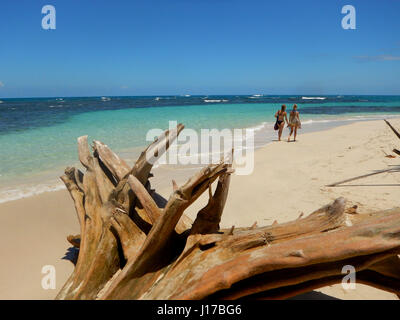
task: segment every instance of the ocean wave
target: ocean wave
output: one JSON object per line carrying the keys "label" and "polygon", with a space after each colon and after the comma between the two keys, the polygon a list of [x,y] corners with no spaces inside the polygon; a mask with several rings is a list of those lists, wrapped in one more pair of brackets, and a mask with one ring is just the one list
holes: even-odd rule
{"label": "ocean wave", "polygon": [[302,125],[306,124],[329,123],[336,122],[357,121],[368,121],[379,120],[395,118],[399,118],[400,115],[388,114],[376,114],[372,115],[356,115],[345,118],[325,119],[310,119],[303,121],[302,120]]}
{"label": "ocean wave", "polygon": [[267,122],[262,122],[261,124],[253,127],[245,128],[248,130],[255,131],[259,131],[263,129],[267,124]]}
{"label": "ocean wave", "polygon": [[342,121],[346,121],[346,119],[325,119],[319,120],[307,119],[309,120],[302,121],[301,124],[304,125],[312,124],[323,123],[328,123]]}
{"label": "ocean wave", "polygon": [[52,192],[60,190],[66,189],[65,185],[61,183],[55,183],[53,184],[41,184],[34,186],[22,186],[17,188],[11,189],[0,190],[0,203],[3,203],[24,198],[26,198],[47,192]]}
{"label": "ocean wave", "polygon": [[302,99],[305,100],[324,100],[327,98],[325,97],[304,97],[303,95]]}
{"label": "ocean wave", "polygon": [[[400,115],[387,114],[379,115],[381,114],[377,114],[373,115],[356,115],[349,118],[343,119],[345,121],[362,121],[381,120],[386,119],[399,118],[400,116]],[[340,121],[339,119],[338,121]]]}
{"label": "ocean wave", "polygon": [[214,99],[212,100],[203,100],[204,102],[209,103],[216,103],[223,102],[227,102],[230,100],[222,99]]}
{"label": "ocean wave", "polygon": [[108,97],[101,97],[101,100],[104,101],[109,101],[112,99]]}

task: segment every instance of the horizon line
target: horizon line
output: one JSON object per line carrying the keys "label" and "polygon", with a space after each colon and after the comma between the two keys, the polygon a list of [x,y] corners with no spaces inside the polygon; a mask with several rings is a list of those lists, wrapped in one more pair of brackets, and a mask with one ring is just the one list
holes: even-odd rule
{"label": "horizon line", "polygon": [[338,96],[400,96],[400,94],[305,94],[274,94],[252,93],[247,94],[175,94],[143,95],[100,95],[74,96],[70,95],[38,96],[12,97],[0,97],[0,99],[36,99],[59,98],[81,98],[114,97],[169,97],[173,96],[182,97],[213,96],[252,96],[256,95],[269,96],[294,96],[315,97]]}

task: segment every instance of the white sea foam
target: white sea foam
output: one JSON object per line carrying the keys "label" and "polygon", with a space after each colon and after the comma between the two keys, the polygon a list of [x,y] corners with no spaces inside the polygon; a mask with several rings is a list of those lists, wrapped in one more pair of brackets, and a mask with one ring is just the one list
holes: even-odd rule
{"label": "white sea foam", "polygon": [[327,98],[325,97],[302,97],[303,100],[324,100]]}
{"label": "white sea foam", "polygon": [[317,120],[309,119],[301,122],[302,124],[303,125],[323,123],[341,122],[346,121],[354,121],[357,119],[348,118],[344,118],[342,119],[323,119]]}
{"label": "white sea foam", "polygon": [[104,101],[109,101],[112,99],[108,97],[101,97],[101,100]]}
{"label": "white sea foam", "polygon": [[224,99],[214,99],[212,100],[203,100],[204,102],[209,103],[215,103],[224,102],[228,102],[228,100]]}
{"label": "white sea foam", "polygon": [[259,131],[266,127],[267,122],[262,122],[261,124],[256,126],[247,128],[249,130],[255,131]]}
{"label": "white sea foam", "polygon": [[309,120],[301,121],[302,125],[321,123],[328,123],[341,121],[345,121],[347,119],[323,119],[319,120],[307,119]]}
{"label": "white sea foam", "polygon": [[0,190],[0,203],[16,200],[29,197],[43,193],[47,192],[51,192],[61,190],[66,188],[64,184],[60,183],[52,183],[54,184],[48,183],[50,184],[41,184],[33,186],[23,186],[12,188]]}
{"label": "white sea foam", "polygon": [[327,123],[337,122],[354,121],[366,121],[387,119],[394,118],[398,118],[399,116],[400,115],[386,114],[373,114],[369,115],[354,115],[344,118],[346,117],[331,119],[310,119],[303,121],[302,120],[302,125],[308,124]]}

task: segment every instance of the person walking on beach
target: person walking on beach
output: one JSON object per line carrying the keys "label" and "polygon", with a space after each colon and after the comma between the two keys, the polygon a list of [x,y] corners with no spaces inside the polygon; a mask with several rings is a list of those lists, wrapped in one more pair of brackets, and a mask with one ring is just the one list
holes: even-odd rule
{"label": "person walking on beach", "polygon": [[297,110],[297,106],[295,103],[291,112],[290,111],[288,127],[290,127],[290,131],[288,139],[288,142],[290,142],[290,138],[293,132],[294,132],[294,141],[296,141],[297,132],[298,131],[296,130],[301,128],[301,124],[299,116],[299,112]]}
{"label": "person walking on beach", "polygon": [[278,133],[278,141],[281,141],[281,137],[283,129],[285,124],[285,119],[287,124],[288,122],[286,110],[286,105],[282,105],[281,110],[278,110],[275,115],[275,116],[277,119],[275,125],[275,130],[279,130]]}

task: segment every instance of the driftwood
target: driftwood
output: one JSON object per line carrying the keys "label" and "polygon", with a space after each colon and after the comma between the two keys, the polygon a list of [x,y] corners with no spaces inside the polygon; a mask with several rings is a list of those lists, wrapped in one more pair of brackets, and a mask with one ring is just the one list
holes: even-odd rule
{"label": "driftwood", "polygon": [[[400,139],[400,133],[391,125],[389,121],[385,120],[384,120],[387,125],[389,126],[396,136]],[[397,149],[393,149],[392,151],[398,155],[400,155],[400,151]]]}
{"label": "driftwood", "polygon": [[[173,191],[169,199],[165,200],[151,188],[149,180],[152,165],[146,161],[146,152],[152,152],[157,157],[165,151],[183,128],[180,124],[175,130],[167,131],[145,150],[131,168],[103,143],[94,140],[92,153],[90,153],[86,136],[78,139],[79,160],[86,169],[85,174],[75,168],[67,168],[61,178],[72,196],[80,225],[80,235],[68,236],[68,241],[80,251],[74,271],[59,293],[56,299],[236,299],[240,298],[259,299],[283,299],[327,285],[342,282],[342,266],[352,265],[357,272],[356,282],[367,284],[400,295],[400,208],[368,214],[347,214],[343,197],[305,217],[301,216],[292,222],[260,227],[255,223],[247,228],[236,228],[220,229],[219,223],[228,194],[232,164],[223,161],[207,166],[180,187],[173,181]],[[198,213],[194,223],[183,212],[204,192],[209,193],[209,203]],[[214,193],[212,187],[213,181],[216,185]]]}
{"label": "driftwood", "polygon": [[396,136],[400,139],[400,134],[390,123],[390,122],[385,119],[386,120],[384,120],[387,125],[389,126]]}

